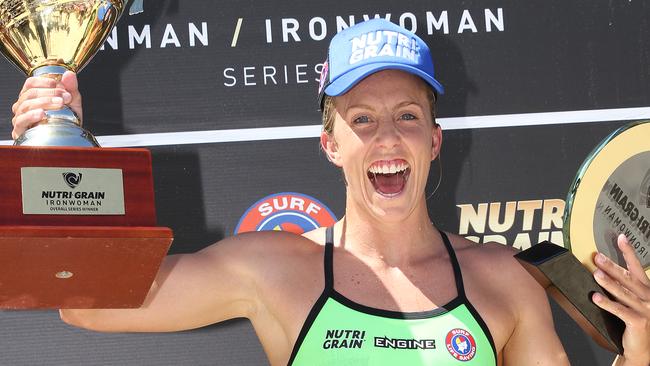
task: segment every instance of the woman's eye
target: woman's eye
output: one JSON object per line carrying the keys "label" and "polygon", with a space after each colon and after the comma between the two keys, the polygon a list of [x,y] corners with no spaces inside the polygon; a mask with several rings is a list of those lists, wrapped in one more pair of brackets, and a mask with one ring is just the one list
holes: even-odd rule
{"label": "woman's eye", "polygon": [[367,123],[370,121],[368,116],[360,116],[356,118],[355,118],[353,122],[356,124],[360,124]]}
{"label": "woman's eye", "polygon": [[418,118],[414,115],[410,113],[405,113],[400,116],[401,121],[402,120],[414,120]]}

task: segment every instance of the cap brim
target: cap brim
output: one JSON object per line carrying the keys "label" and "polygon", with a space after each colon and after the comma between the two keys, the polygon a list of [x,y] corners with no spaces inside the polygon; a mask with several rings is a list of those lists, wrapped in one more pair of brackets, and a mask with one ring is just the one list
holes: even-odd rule
{"label": "cap brim", "polygon": [[331,82],[324,90],[325,94],[331,96],[338,96],[344,94],[362,80],[368,76],[379,71],[391,69],[401,70],[418,76],[428,83],[438,94],[444,94],[444,88],[438,81],[419,69],[408,65],[402,65],[389,62],[376,62],[378,63],[367,64],[354,69],[340,76]]}

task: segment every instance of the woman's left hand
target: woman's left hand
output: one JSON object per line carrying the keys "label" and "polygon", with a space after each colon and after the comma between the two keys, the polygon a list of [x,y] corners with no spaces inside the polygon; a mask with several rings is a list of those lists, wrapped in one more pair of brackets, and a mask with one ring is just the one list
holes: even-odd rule
{"label": "woman's left hand", "polygon": [[639,365],[648,366],[650,362],[650,282],[634,250],[625,236],[620,234],[617,241],[618,246],[624,257],[627,269],[618,265],[601,253],[595,254],[594,261],[598,268],[594,273],[594,277],[599,284],[612,295],[613,300],[600,293],[595,293],[592,298],[595,304],[620,318],[625,322],[626,326],[623,336],[623,344],[624,352],[622,361],[624,365]]}

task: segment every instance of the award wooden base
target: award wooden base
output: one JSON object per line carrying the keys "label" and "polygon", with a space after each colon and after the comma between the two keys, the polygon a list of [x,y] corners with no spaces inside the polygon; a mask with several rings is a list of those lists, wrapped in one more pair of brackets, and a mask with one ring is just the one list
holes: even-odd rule
{"label": "award wooden base", "polygon": [[625,327],[624,322],[610,313],[598,307],[592,302],[591,297],[595,291],[607,294],[597,283],[589,271],[567,249],[549,242],[542,242],[514,256],[522,265],[571,317],[575,322],[601,346],[611,351],[619,354],[623,354],[622,337]]}
{"label": "award wooden base", "polygon": [[144,149],[77,148],[69,147],[2,147],[0,149],[0,163],[4,177],[0,198],[0,308],[11,309],[56,308],[132,308],[141,306],[172,241],[172,232],[169,228],[156,227],[156,222],[150,152]]}

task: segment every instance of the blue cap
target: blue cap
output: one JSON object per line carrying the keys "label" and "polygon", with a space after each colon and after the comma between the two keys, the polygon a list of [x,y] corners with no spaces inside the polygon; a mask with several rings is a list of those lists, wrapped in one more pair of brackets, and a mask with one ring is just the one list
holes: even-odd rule
{"label": "blue cap", "polygon": [[425,42],[415,34],[389,21],[382,19],[372,19],[353,26],[342,31],[332,38],[328,52],[328,57],[323,66],[321,73],[319,89],[319,104],[322,109],[322,103],[325,95],[336,96],[344,94],[360,81],[371,74],[382,70],[393,69],[401,70],[418,76],[428,83],[437,93],[444,94],[444,88],[434,77],[434,67],[429,48]]}

